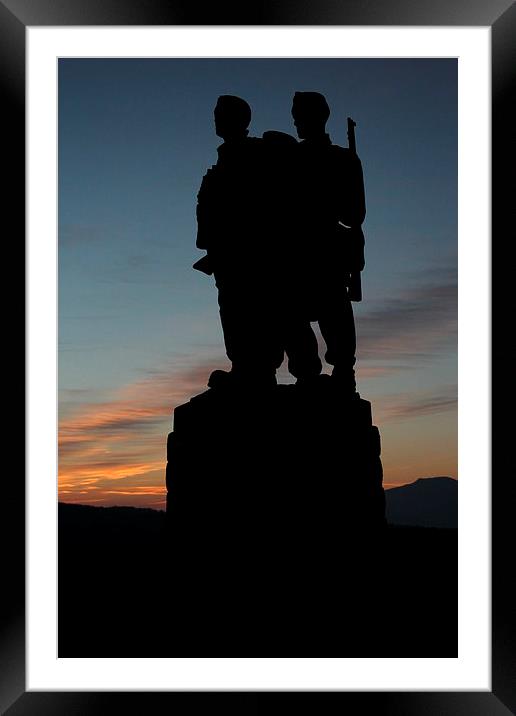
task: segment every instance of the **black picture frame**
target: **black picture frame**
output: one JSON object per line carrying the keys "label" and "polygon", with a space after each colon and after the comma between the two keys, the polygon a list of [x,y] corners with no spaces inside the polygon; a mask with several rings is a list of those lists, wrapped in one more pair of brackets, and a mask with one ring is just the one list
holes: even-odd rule
{"label": "black picture frame", "polygon": [[[512,297],[511,229],[514,225],[515,120],[516,54],[516,4],[507,0],[474,1],[456,0],[323,0],[310,4],[296,0],[276,0],[272,3],[256,2],[251,6],[229,2],[208,4],[155,0],[0,0],[0,75],[4,126],[3,201],[5,221],[9,215],[15,218],[13,228],[6,232],[10,254],[17,251],[24,262],[25,204],[25,42],[27,26],[108,25],[322,25],[489,26],[492,33],[492,243],[493,279],[492,292],[492,688],[491,692],[339,692],[340,707],[352,713],[369,712],[395,715],[502,715],[516,712],[516,613],[513,593],[508,587],[515,533],[513,507],[516,503],[516,491],[512,468],[510,407],[514,396],[513,363],[516,352],[504,329]],[[0,648],[0,712],[15,716],[22,714],[98,714],[123,710],[136,713],[157,713],[177,706],[182,693],[64,692],[25,692],[25,488],[18,457],[16,469],[3,484],[3,520],[8,538],[4,536],[3,563],[4,586]],[[241,713],[262,702],[265,694],[236,693],[224,705]],[[22,322],[14,311],[4,316],[9,336],[23,343]],[[202,708],[209,693],[191,694]],[[19,389],[14,402],[24,405]],[[312,692],[302,694],[312,701]],[[10,425],[19,426],[14,417]]]}

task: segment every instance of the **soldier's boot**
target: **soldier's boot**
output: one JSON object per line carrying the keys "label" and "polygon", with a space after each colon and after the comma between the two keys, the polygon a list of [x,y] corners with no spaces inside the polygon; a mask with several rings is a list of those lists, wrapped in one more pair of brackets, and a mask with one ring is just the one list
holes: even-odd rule
{"label": "soldier's boot", "polygon": [[208,381],[208,387],[215,389],[235,390],[248,389],[254,390],[269,389],[275,387],[277,383],[275,372],[267,371],[249,371],[233,368],[229,371],[218,369],[212,372]]}

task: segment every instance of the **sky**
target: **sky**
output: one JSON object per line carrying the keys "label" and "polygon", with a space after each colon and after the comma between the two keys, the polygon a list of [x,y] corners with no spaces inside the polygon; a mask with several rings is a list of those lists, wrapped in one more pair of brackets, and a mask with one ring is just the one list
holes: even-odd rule
{"label": "sky", "polygon": [[[363,302],[354,306],[357,335],[357,384],[361,397],[371,401],[374,423],[380,428],[385,488],[426,477],[457,474],[457,64],[455,59],[59,59],[58,74],[58,262],[59,500],[100,505],[129,505],[165,508],[165,447],[174,407],[203,391],[212,369],[231,367],[225,355],[213,278],[191,269],[201,254],[196,248],[195,198],[204,172],[217,158],[213,111],[218,95],[235,94],[247,100],[253,111],[250,136],[274,129],[295,134],[290,111],[294,91],[321,91],[332,109],[327,128],[334,143],[347,146],[346,117],[355,119],[357,148],[364,169],[367,215],[363,228],[366,239],[366,266],[362,276]],[[284,365],[278,375],[279,382],[293,382]]]}

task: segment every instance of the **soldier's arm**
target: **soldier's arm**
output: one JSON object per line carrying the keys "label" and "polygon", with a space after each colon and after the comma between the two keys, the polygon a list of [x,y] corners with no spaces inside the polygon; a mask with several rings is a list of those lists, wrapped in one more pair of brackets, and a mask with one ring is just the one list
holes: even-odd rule
{"label": "soldier's arm", "polygon": [[[339,220],[344,226],[349,227],[346,234],[347,252],[347,261],[355,281],[359,281],[358,276],[365,266],[365,257],[364,253],[365,245],[364,235],[361,227],[366,215],[365,196],[362,168],[360,160],[354,152],[344,149],[341,158],[342,181],[340,186],[341,192],[338,204],[340,208]],[[360,298],[353,298],[350,300],[360,300]],[[356,295],[360,295],[359,289]]]}
{"label": "soldier's arm", "polygon": [[343,176],[343,182],[341,200],[339,201],[340,213],[339,219],[344,225],[355,228],[359,228],[365,220],[366,212],[365,193],[362,166],[359,157],[354,153],[346,149],[342,155],[343,165],[341,168]]}
{"label": "soldier's arm", "polygon": [[198,199],[196,207],[197,229],[196,248],[207,250],[209,242],[208,238],[209,236],[209,216],[206,207],[206,202],[202,200],[201,192],[199,192]]}
{"label": "soldier's arm", "polygon": [[197,196],[196,214],[197,222],[197,230],[196,247],[200,249],[207,250],[209,245],[209,235],[210,213],[210,193],[213,193],[213,188],[210,189],[210,178],[213,172],[211,167],[204,176]]}

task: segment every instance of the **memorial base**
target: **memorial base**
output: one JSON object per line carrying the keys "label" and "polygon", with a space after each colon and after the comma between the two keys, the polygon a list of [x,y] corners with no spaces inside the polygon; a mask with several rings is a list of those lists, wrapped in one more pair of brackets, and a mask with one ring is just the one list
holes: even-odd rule
{"label": "memorial base", "polygon": [[372,424],[370,403],[358,397],[341,396],[330,378],[326,376],[310,389],[284,384],[263,392],[210,389],[174,410],[173,432],[168,435],[166,476],[167,486],[167,515],[175,552],[223,555],[224,560],[254,559],[270,563],[298,561],[320,563],[322,553],[329,559],[356,553],[355,540],[377,539],[385,526],[385,505],[378,429]]}

